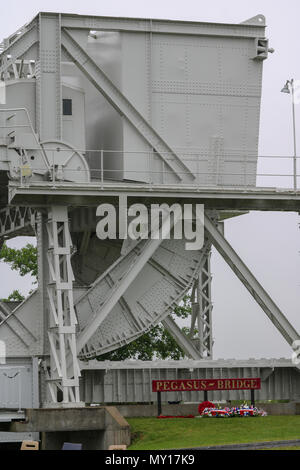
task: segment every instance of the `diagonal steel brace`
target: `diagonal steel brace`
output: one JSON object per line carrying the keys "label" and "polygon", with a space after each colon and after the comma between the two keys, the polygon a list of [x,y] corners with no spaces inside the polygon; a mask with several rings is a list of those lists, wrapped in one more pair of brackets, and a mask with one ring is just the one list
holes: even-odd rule
{"label": "diagonal steel brace", "polygon": [[204,220],[206,232],[212,243],[233,271],[242,282],[256,301],[261,307],[271,321],[289,344],[292,345],[294,341],[300,338],[299,335],[269,295],[264,289],[221,233],[215,226],[209,217],[205,213]]}
{"label": "diagonal steel brace", "polygon": [[161,234],[159,238],[155,237],[148,239],[142,251],[134,263],[130,267],[125,276],[110,290],[109,295],[101,306],[98,312],[97,311],[90,321],[77,337],[77,352],[79,353],[112,310],[135,279],[149,260],[153,255],[169,232],[172,225],[177,223],[179,215],[174,216],[173,224],[169,225],[168,217],[162,221]]}
{"label": "diagonal steel brace", "polygon": [[[10,66],[14,64],[14,62],[29,50],[38,40],[38,33],[37,28],[35,24],[33,24],[30,29],[27,30],[16,39],[0,56],[0,75],[7,70]],[[11,58],[7,60],[3,59],[9,54]]]}
{"label": "diagonal steel brace", "polygon": [[66,29],[62,28],[61,38],[62,46],[70,57],[78,67],[90,81],[103,95],[116,110],[130,122],[137,131],[157,153],[164,161],[169,168],[173,171],[179,180],[192,180],[196,178],[191,171],[180,158],[168,145],[162,138],[150,125],[147,121],[132,104],[110,80],[101,69],[71,35]]}
{"label": "diagonal steel brace", "polygon": [[179,327],[169,314],[162,322],[163,325],[175,340],[177,343],[183,350],[191,359],[196,360],[202,359],[201,353],[197,350],[189,337],[183,333]]}

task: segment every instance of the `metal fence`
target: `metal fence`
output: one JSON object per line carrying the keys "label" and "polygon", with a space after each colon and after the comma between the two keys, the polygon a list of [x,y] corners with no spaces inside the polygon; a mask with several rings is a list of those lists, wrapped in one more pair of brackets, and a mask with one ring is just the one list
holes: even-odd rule
{"label": "metal fence", "polygon": [[[212,171],[202,170],[195,168],[190,173],[183,171],[177,173],[182,181],[176,181],[174,174],[167,164],[173,161],[172,156],[166,156],[165,160],[158,162],[158,157],[152,152],[116,151],[100,149],[102,150],[87,150],[85,153],[91,175],[90,182],[101,190],[113,182],[118,183],[126,182],[131,184],[140,183],[150,188],[163,185],[172,186],[179,186],[197,189],[214,188],[238,188],[242,190],[254,188],[275,188],[297,191],[300,186],[300,173],[295,175],[297,184],[294,188],[294,179],[293,166],[295,157],[278,155],[274,156],[263,155],[256,158],[247,158],[239,159],[228,156],[223,160],[222,169]],[[56,152],[51,148],[44,147],[45,152],[49,155],[48,176],[46,180],[54,188],[69,181],[58,174],[58,164],[52,162],[56,159],[50,156]],[[188,167],[207,166],[212,163],[209,158],[198,154],[181,154],[184,162]],[[35,186],[38,182],[25,174],[22,170],[24,165],[20,162],[20,173],[19,182],[21,187]],[[87,171],[84,169],[72,169],[67,171],[69,177]],[[139,169],[135,163],[141,159],[145,159],[149,162]],[[111,157],[115,164],[111,168],[104,163]],[[124,169],[124,161],[132,159],[133,163]],[[232,165],[239,166],[238,171],[229,171]],[[42,172],[44,168],[35,167],[34,172]],[[70,151],[65,149],[58,149],[59,152]],[[255,167],[255,171],[250,171],[251,167]],[[300,157],[296,157],[297,164]],[[98,160],[98,167],[94,162]],[[192,173],[193,179],[189,178]]]}
{"label": "metal fence", "polygon": [[[19,182],[21,186],[29,186],[34,185],[34,180],[28,171],[35,157],[29,153],[40,152],[40,168],[35,161],[33,169],[36,173],[45,173],[44,177],[55,187],[64,182],[57,151],[62,155],[67,151],[72,158],[72,154],[77,153],[84,157],[90,169],[91,181],[101,189],[112,181],[140,182],[150,187],[157,185],[174,184],[186,185],[192,188],[198,189],[210,187],[235,187],[243,189],[252,188],[277,188],[297,190],[300,183],[300,174],[298,174],[298,162],[300,157],[285,155],[257,155],[254,149],[249,153],[242,153],[237,150],[195,149],[175,148],[174,153],[151,150],[85,149],[75,149],[70,146],[59,145],[55,146],[40,145],[28,112],[26,108],[13,108],[9,109],[0,109],[0,135],[2,139],[1,146],[5,141],[9,148],[13,148],[20,132],[31,135],[31,146],[24,152],[19,149]],[[78,167],[67,170],[68,177],[75,176],[87,169]],[[176,175],[172,169],[179,156],[181,169],[177,169]],[[68,159],[62,158],[64,166],[66,159],[68,164]]]}
{"label": "metal fence", "polygon": [[[300,401],[300,372],[288,359],[276,360],[261,360],[233,361],[229,360],[215,361],[159,361],[149,362],[137,361],[111,362],[107,361],[101,362],[91,361],[82,369],[82,399],[88,403],[148,403],[157,401],[156,393],[152,393],[152,379],[177,379],[242,378],[261,377],[261,390],[255,391],[256,400],[262,401],[269,400],[281,400]],[[234,400],[250,400],[250,390],[229,390],[227,391],[208,391],[208,399],[213,401]],[[202,391],[180,392],[165,392],[161,398],[165,401],[202,402],[204,395]]]}

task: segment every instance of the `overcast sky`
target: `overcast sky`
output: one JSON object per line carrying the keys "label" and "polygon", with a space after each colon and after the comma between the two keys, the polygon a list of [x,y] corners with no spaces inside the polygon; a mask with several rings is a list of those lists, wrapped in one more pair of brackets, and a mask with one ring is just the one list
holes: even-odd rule
{"label": "overcast sky", "polygon": [[[41,11],[51,11],[109,16],[146,17],[180,20],[238,23],[258,14],[265,14],[267,23],[267,36],[276,52],[264,62],[263,95],[261,117],[259,155],[293,155],[291,108],[290,96],[279,92],[286,80],[292,78],[300,80],[300,31],[299,26],[300,0],[288,0],[284,2],[277,0],[212,0],[208,1],[194,0],[111,0],[107,2],[87,0],[83,2],[60,0],[32,1],[11,0],[2,4],[0,18],[0,37],[5,38]],[[281,213],[253,212],[226,222],[225,229],[226,236],[238,253],[251,269],[296,329],[300,332],[299,294],[300,288],[300,234],[298,226],[300,219],[297,213]],[[214,307],[213,314],[214,358],[234,358],[291,357],[291,349],[249,294],[218,254],[214,253],[212,262]],[[6,296],[17,287],[26,294],[31,287],[31,279],[19,277],[2,263],[0,267],[0,297]],[[285,173],[290,169],[279,160],[260,167],[260,171]],[[280,179],[265,179],[258,181],[263,185],[280,185]],[[296,107],[296,131],[299,144],[300,106]],[[14,239],[9,245],[20,246],[26,239]],[[292,185],[292,179],[286,180],[280,186]]]}

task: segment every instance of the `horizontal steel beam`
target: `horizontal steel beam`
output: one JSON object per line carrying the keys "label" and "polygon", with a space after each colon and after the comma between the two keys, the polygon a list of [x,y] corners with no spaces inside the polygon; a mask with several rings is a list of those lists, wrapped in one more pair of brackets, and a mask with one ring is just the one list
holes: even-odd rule
{"label": "horizontal steel beam", "polygon": [[299,334],[293,327],[272,299],[257,280],[245,264],[233,249],[221,233],[215,226],[208,216],[205,214],[204,219],[205,228],[208,236],[214,246],[244,285],[269,318],[274,325],[290,345],[296,340],[300,338]]}
{"label": "horizontal steel beam", "polygon": [[284,358],[265,358],[257,359],[253,358],[249,359],[208,359],[207,358],[199,360],[184,359],[180,360],[160,360],[160,359],[153,361],[135,360],[113,361],[106,360],[106,361],[91,360],[87,361],[79,361],[80,370],[114,370],[121,369],[126,370],[137,369],[149,369],[153,370],[160,369],[211,369],[248,368],[252,369],[257,367],[260,368],[291,368],[297,371],[295,366],[290,359]]}
{"label": "horizontal steel beam", "polygon": [[134,32],[146,33],[147,32],[165,34],[199,35],[212,36],[225,36],[253,38],[264,36],[265,21],[259,22],[250,25],[245,23],[235,24],[177,21],[153,19],[127,18],[101,17],[62,14],[62,27],[70,28],[109,31]]}
{"label": "horizontal steel beam", "polygon": [[212,208],[217,210],[236,211],[247,211],[251,210],[264,211],[289,211],[300,212],[300,191],[282,190],[278,191],[272,188],[255,188],[251,189],[239,188],[224,188],[220,187],[210,188],[201,188],[191,185],[150,185],[122,182],[118,183],[106,182],[100,187],[99,182],[90,182],[89,187],[77,184],[70,187],[65,183],[55,182],[55,187],[50,183],[30,183],[30,186],[22,187],[14,182],[9,182],[9,203],[16,205],[28,205],[34,207],[48,206],[48,200],[59,202],[67,202],[71,204],[75,202],[77,206],[92,205],[98,205],[101,198],[117,198],[121,194],[125,194],[129,197],[138,198],[136,197],[147,198],[150,203],[152,198],[160,198],[165,201],[179,198],[185,202],[204,203],[206,208]]}
{"label": "horizontal steel beam", "polygon": [[0,239],[8,239],[21,234],[30,235],[34,235],[34,228],[36,212],[35,210],[25,206],[8,206],[0,210]]}

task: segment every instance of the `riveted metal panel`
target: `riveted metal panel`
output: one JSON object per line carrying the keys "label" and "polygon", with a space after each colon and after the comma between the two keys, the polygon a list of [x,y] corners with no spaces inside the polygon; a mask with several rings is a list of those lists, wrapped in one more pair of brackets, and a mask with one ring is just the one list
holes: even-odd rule
{"label": "riveted metal panel", "polygon": [[[154,20],[142,20],[137,22],[126,19],[103,19],[95,17],[86,24],[84,17],[69,18],[62,14],[63,44],[67,62],[62,67],[64,77],[78,80],[86,93],[87,146],[93,149],[104,149],[110,151],[104,155],[104,175],[109,178],[161,183],[177,183],[180,176],[184,182],[191,171],[198,184],[235,185],[246,184],[251,186],[255,184],[262,69],[262,60],[256,60],[259,41],[264,41],[266,51],[262,58],[267,58],[268,44],[264,37],[264,19],[259,16],[253,25],[222,25],[199,23],[158,22]],[[90,76],[95,66],[86,62],[91,59],[103,74],[104,82],[113,84],[107,97],[112,106],[103,97],[103,81],[100,95],[91,84],[97,81]],[[98,178],[101,169],[100,156],[95,153],[88,157],[95,169],[94,176]],[[210,141],[213,137],[222,141],[222,147],[216,155],[211,154]],[[214,179],[216,172],[215,159],[225,160],[217,170],[219,177]],[[100,25],[100,31],[89,31],[87,24]],[[80,65],[80,70],[71,64],[71,55]],[[160,137],[166,142],[167,146],[157,148]],[[57,56],[51,61],[54,74]],[[232,162],[232,155],[238,155],[238,162]],[[158,156],[153,153],[153,148],[162,153]],[[52,50],[45,52],[48,61]],[[157,133],[156,138],[150,137],[152,131]],[[132,122],[132,113],[139,113]],[[247,165],[250,156],[254,163]],[[51,21],[45,14],[44,22]],[[182,164],[176,167],[178,157]],[[126,110],[123,99],[127,100]],[[110,24],[113,29],[108,33]],[[73,38],[75,42],[70,49]]]}
{"label": "riveted metal panel", "polygon": [[[20,358],[8,357],[5,364],[0,364],[0,420],[1,418],[1,408],[3,411],[2,420],[7,419],[5,410],[14,410],[16,416],[26,408],[39,408],[39,402],[38,369],[38,358],[18,357]],[[0,442],[19,442],[23,440],[38,440],[39,433],[14,433],[0,432]]]}
{"label": "riveted metal panel", "polygon": [[[157,400],[156,394],[152,392],[152,379],[193,379],[255,377],[261,377],[261,390],[255,391],[255,398],[260,401],[269,400],[287,400],[294,401],[299,400],[300,373],[290,361],[270,360],[227,361],[220,360],[218,361],[201,361],[187,361],[156,361],[152,362],[134,361],[126,361],[122,364],[106,361],[93,366],[93,361],[88,365],[83,367],[83,379],[85,386],[84,395],[88,402],[103,403],[113,403],[152,402]],[[213,401],[234,400],[250,400],[250,392],[245,390],[232,390],[228,391],[208,391],[208,399]],[[167,392],[162,395],[162,401],[168,401],[199,402],[203,401],[203,392],[192,391],[188,392]],[[264,371],[268,368],[272,371],[264,379]]]}
{"label": "riveted metal panel", "polygon": [[[185,240],[163,240],[159,248],[142,269],[141,273],[127,289],[122,298],[112,309],[93,334],[85,348],[80,353],[81,357],[92,357],[107,352],[123,345],[137,338],[144,332],[148,331],[150,327],[159,323],[172,311],[175,305],[189,289],[194,278],[197,274],[200,261],[205,255],[205,248],[197,251],[185,251]],[[79,322],[80,330],[83,334],[88,325],[99,313],[102,305],[106,303],[121,283],[125,280],[129,271],[134,268],[143,252],[143,248],[147,242],[143,239],[139,244],[138,249],[132,251],[124,257],[120,257],[91,287],[84,295],[75,302],[75,306]],[[171,256],[166,256],[167,252]]]}
{"label": "riveted metal panel", "polygon": [[30,295],[25,302],[23,302],[18,306],[4,319],[0,322],[0,339],[6,343],[6,352],[8,357],[20,356],[21,357],[29,357],[40,354],[42,353],[43,335],[43,319],[40,313],[40,298],[41,294],[39,290],[37,290]]}
{"label": "riveted metal panel", "polygon": [[[215,37],[179,35],[152,34],[147,38],[151,43],[151,58],[145,55],[146,34],[121,33],[122,48],[121,56],[122,68],[122,91],[143,114],[150,113],[150,120],[154,128],[177,153],[203,184],[209,181],[215,169],[209,165],[210,159],[223,158],[226,163],[219,170],[220,178],[216,183],[222,185],[255,184],[256,165],[248,166],[249,177],[244,163],[251,155],[256,160],[257,152],[259,116],[260,103],[262,62],[253,60],[254,43],[252,38]],[[147,144],[142,142],[132,127],[124,124],[123,133],[124,151],[130,153],[124,155],[124,177],[130,179],[142,179],[142,166],[146,169],[147,153],[151,150]],[[209,142],[213,136],[223,140],[222,154],[215,157],[209,153]],[[193,153],[198,161],[201,153],[205,155],[208,164],[200,166],[197,176],[197,165],[191,165],[190,158]],[[145,153],[136,158],[129,151],[135,147]],[[143,80],[137,80],[131,75],[139,63],[139,75]],[[232,152],[239,154],[239,161],[234,164],[231,161]],[[138,173],[134,178],[134,166]],[[152,177],[157,180],[158,174]]]}

